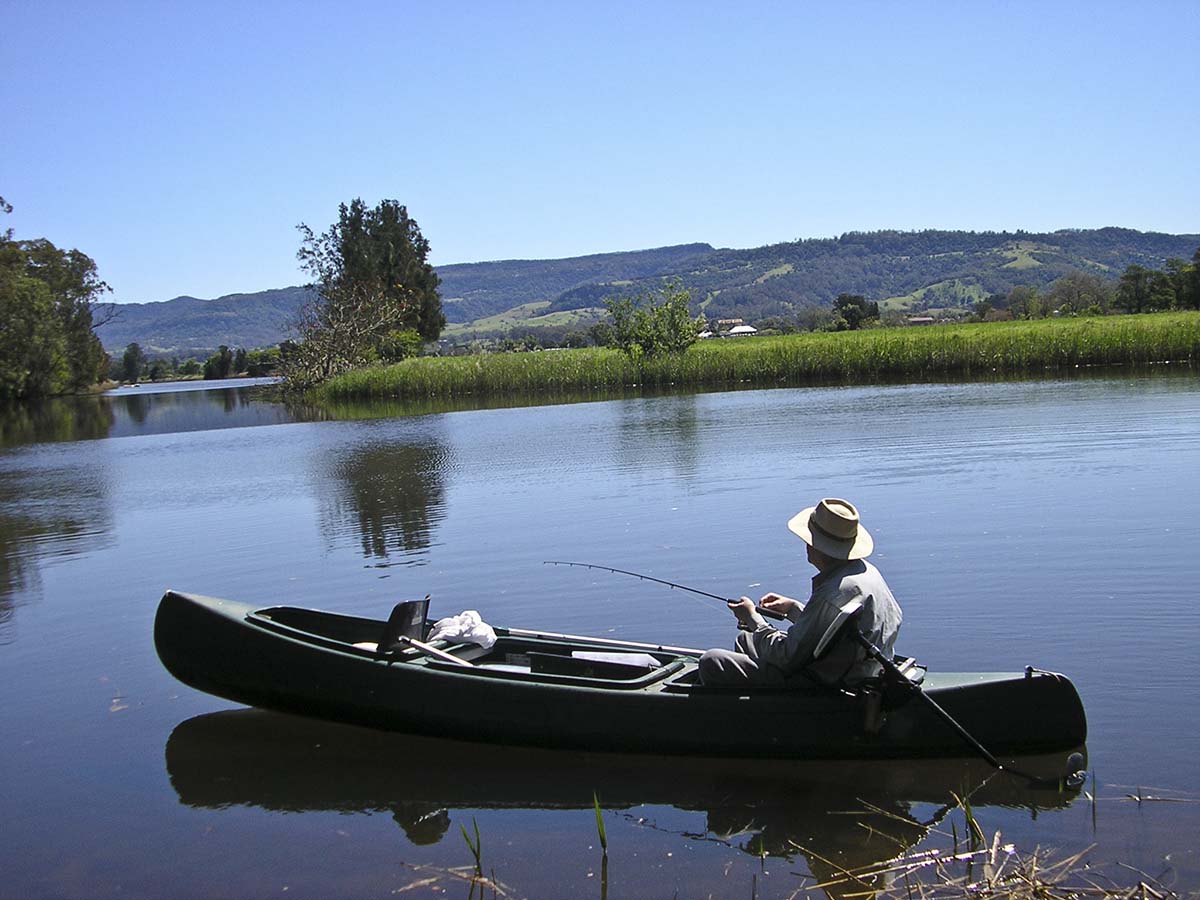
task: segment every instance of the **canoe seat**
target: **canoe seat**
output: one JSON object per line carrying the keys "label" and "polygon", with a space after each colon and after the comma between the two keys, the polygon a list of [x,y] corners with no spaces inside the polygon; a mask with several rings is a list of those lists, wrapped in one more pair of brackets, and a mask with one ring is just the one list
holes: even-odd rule
{"label": "canoe seat", "polygon": [[430,598],[428,595],[421,600],[412,600],[402,601],[395,606],[384,628],[374,652],[383,655],[395,650],[399,646],[400,638],[405,637],[420,640],[424,639],[426,616]]}

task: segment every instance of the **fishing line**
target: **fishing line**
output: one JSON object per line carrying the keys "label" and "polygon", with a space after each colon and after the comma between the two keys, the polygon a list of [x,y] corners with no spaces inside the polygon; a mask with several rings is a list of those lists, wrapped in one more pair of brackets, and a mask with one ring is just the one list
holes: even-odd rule
{"label": "fishing line", "polygon": [[[695,594],[728,604],[737,602],[736,600],[684,585],[640,573],[602,565],[579,562],[559,561],[544,561],[543,564],[558,565],[596,569],[612,573],[625,575],[667,586],[671,588]],[[757,605],[756,610],[765,617],[780,620],[786,619],[784,615]]]}

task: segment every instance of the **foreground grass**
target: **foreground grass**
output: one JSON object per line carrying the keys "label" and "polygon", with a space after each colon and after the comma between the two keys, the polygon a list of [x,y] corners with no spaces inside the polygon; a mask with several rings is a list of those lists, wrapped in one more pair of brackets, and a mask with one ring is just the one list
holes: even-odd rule
{"label": "foreground grass", "polygon": [[[958,805],[943,812],[930,827],[930,839],[917,848],[902,837],[890,836],[887,820],[891,816],[901,835],[910,831],[914,821],[864,803],[861,811],[873,824],[862,822],[864,839],[892,846],[896,852],[877,862],[848,869],[793,840],[778,858],[807,860],[810,874],[792,870],[783,882],[774,882],[772,895],[797,900],[804,898],[861,898],[865,900],[1200,900],[1200,895],[1179,890],[1149,874],[1126,864],[1095,865],[1089,858],[1090,849],[1067,856],[1039,847],[1022,851],[996,831],[988,838],[968,799],[955,797]],[[470,897],[518,898],[518,890],[497,880],[495,868],[484,874],[478,825],[474,822],[474,839],[462,825],[463,835],[475,863],[451,868],[404,864],[419,877],[397,888],[393,894],[425,889],[439,895],[466,883]],[[600,899],[607,900],[609,891],[607,842],[599,800],[593,797],[602,849]],[[722,896],[759,896],[757,873],[746,892],[728,892],[729,881],[714,881],[727,890]],[[821,863],[821,879],[812,872],[813,861]],[[764,873],[767,852],[759,851]],[[794,888],[788,881],[793,876],[801,880]]]}
{"label": "foreground grass", "polygon": [[1200,363],[1200,312],[883,329],[841,333],[821,333],[699,342],[683,354],[634,360],[619,351],[602,348],[409,359],[397,365],[357,370],[326,383],[314,393],[318,401],[382,398],[410,399],[440,397],[582,392],[636,387],[757,385],[920,379],[942,376],[1015,375],[1092,366],[1142,366],[1166,362]]}

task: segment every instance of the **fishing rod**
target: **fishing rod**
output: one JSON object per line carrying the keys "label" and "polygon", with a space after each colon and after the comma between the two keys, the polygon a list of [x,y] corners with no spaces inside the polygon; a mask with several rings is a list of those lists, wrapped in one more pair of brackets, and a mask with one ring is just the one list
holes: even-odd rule
{"label": "fishing rod", "polygon": [[[698,589],[640,573],[602,565],[579,562],[557,561],[544,561],[543,564],[568,566],[602,570],[607,572],[626,575],[706,597],[726,603],[735,603],[735,600]],[[761,606],[755,606],[756,610],[765,617],[780,620],[785,620],[787,616],[776,611],[767,609]]]}
{"label": "fishing rod", "polygon": [[[848,629],[851,637],[862,647],[866,654],[880,665],[890,680],[917,697],[932,712],[954,731],[961,739],[989,764],[999,772],[1025,779],[1031,788],[1062,790],[1076,790],[1082,787],[1086,778],[1083,753],[1073,752],[1067,757],[1065,773],[1060,776],[1048,777],[1033,775],[1014,766],[1003,764],[917,683],[909,680],[892,659],[885,654],[854,624],[848,624]],[[853,610],[846,618],[847,623],[853,623],[860,610]]]}
{"label": "fishing rod", "polygon": [[[904,687],[913,694],[980,756],[999,772],[1025,779],[1031,788],[1077,789],[1084,783],[1083,756],[1077,752],[1068,756],[1066,775],[1051,778],[1039,777],[1002,763],[917,684],[909,680],[888,657],[852,624],[861,610],[861,601],[855,600],[843,607],[838,617],[823,637],[815,653],[819,655],[822,648],[828,645],[843,628],[848,628],[850,634],[869,657],[878,663],[893,682]],[[544,561],[544,564],[587,568],[630,576],[728,603],[736,601],[705,591],[640,573],[596,564],[561,561]],[[782,614],[756,605],[757,612],[765,616],[781,620],[787,618]]]}

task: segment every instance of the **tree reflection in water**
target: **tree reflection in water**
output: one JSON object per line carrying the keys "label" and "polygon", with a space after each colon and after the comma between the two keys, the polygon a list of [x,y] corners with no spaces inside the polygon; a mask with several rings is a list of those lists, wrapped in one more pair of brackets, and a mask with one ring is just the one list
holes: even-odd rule
{"label": "tree reflection in water", "polygon": [[430,548],[437,525],[444,516],[445,493],[444,476],[445,448],[436,438],[426,435],[411,442],[377,443],[345,449],[332,467],[332,477],[322,482],[332,485],[334,493],[329,498],[322,513],[324,533],[335,535],[351,531],[358,536],[364,557],[381,565],[425,563],[424,552]]}
{"label": "tree reflection in water", "polygon": [[40,456],[10,456],[0,470],[0,644],[10,640],[15,608],[41,592],[40,565],[44,559],[95,549],[98,541],[111,531],[112,521],[107,473],[99,462],[80,466],[66,464],[48,465]]}
{"label": "tree reflection in water", "polygon": [[[750,854],[802,858],[830,898],[867,895],[884,884],[844,876],[898,858],[921,842],[957,803],[954,795],[969,797],[973,807],[1004,806],[1036,810],[1066,807],[1076,795],[1032,790],[976,760],[872,761],[849,763],[796,763],[768,760],[727,761],[491,746],[386,733],[255,710],[233,710],[198,716],[178,724],[166,743],[166,765],[172,785],[184,805],[215,810],[241,804],[276,811],[389,812],[413,845],[431,845],[447,837],[454,810],[591,810],[595,791],[606,811],[626,810],[630,821],[655,827],[633,811],[656,806],[706,814],[705,832],[679,835],[680,839],[718,841]],[[1032,772],[1060,772],[1068,753],[1021,760]]]}
{"label": "tree reflection in water", "polygon": [[657,470],[667,466],[679,477],[688,477],[699,473],[701,462],[699,435],[699,399],[697,394],[683,394],[674,396],[654,397],[622,404],[616,430],[616,449],[624,471],[633,472],[645,469]]}
{"label": "tree reflection in water", "polygon": [[55,398],[35,404],[14,406],[0,409],[0,448],[36,443],[97,439],[108,436],[116,417],[110,402],[96,397],[73,397],[69,398]]}

